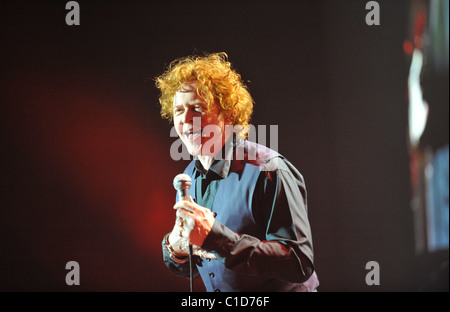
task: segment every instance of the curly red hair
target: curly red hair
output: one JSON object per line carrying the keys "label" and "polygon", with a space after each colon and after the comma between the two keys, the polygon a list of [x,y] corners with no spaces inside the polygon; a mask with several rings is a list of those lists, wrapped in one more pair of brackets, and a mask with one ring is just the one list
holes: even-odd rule
{"label": "curly red hair", "polygon": [[173,118],[173,99],[175,94],[185,82],[197,81],[197,94],[206,101],[209,108],[212,103],[217,103],[220,112],[226,120],[230,122],[233,126],[241,126],[244,131],[240,134],[245,136],[253,110],[254,101],[243,82],[240,74],[232,68],[225,51],[220,53],[215,53],[204,56],[189,56],[177,59],[170,63],[165,72],[159,76],[155,78],[156,86],[161,92],[159,99],[161,106],[161,116],[171,121]]}

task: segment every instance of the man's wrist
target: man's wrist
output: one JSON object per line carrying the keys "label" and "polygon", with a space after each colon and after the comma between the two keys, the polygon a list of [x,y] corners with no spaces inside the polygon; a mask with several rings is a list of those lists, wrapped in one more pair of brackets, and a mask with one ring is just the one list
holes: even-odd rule
{"label": "man's wrist", "polygon": [[235,246],[236,243],[239,239],[239,235],[231,230],[227,227],[221,223],[216,220],[213,225],[208,235],[204,241],[201,247],[206,250],[214,253],[222,257],[228,256],[231,251]]}
{"label": "man's wrist", "polygon": [[179,263],[183,263],[187,261],[188,260],[188,256],[181,256],[178,254],[176,252],[173,247],[170,243],[169,238],[171,233],[167,233],[169,234],[166,234],[163,241],[164,243],[164,250],[167,255],[176,262]]}

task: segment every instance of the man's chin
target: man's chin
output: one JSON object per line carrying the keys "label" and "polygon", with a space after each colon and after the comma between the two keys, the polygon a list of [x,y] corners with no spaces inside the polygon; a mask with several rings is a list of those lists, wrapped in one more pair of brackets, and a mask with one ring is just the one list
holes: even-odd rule
{"label": "man's chin", "polygon": [[198,156],[204,156],[215,157],[216,154],[221,150],[223,146],[222,142],[203,141],[201,142],[184,142],[185,146],[186,146],[189,153],[191,155],[195,157]]}
{"label": "man's chin", "polygon": [[198,146],[194,147],[188,147],[188,152],[189,152],[191,156],[197,157],[200,156],[204,156],[215,157],[216,153],[215,153],[211,151],[207,151],[204,149],[202,149],[202,146]]}
{"label": "man's chin", "polygon": [[197,145],[193,146],[192,145],[187,147],[189,154],[195,157],[201,155],[201,146],[195,146]]}

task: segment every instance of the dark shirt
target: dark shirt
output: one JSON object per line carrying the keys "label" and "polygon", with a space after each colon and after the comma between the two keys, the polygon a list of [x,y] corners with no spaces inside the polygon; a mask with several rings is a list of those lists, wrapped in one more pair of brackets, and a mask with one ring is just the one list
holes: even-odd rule
{"label": "dark shirt", "polygon": [[[280,155],[262,146],[245,141],[245,146],[251,147],[244,149],[245,158],[241,159],[233,152],[234,158],[215,159],[206,172],[199,161],[195,159],[190,174],[195,179],[191,193],[199,205],[215,210],[218,204],[214,202],[219,193],[225,199],[227,194],[222,194],[221,184],[232,174],[240,173],[235,188],[246,187],[251,197],[248,206],[251,216],[250,222],[239,215],[227,216],[221,219],[231,227],[245,228],[246,223],[254,223],[258,229],[253,231],[252,234],[235,232],[218,220],[220,211],[211,231],[201,247],[215,254],[218,260],[226,269],[228,273],[221,276],[214,275],[214,286],[204,279],[210,279],[211,275],[202,277],[208,290],[222,289],[226,290],[308,291],[314,291],[318,285],[317,277],[314,271],[311,233],[307,213],[306,189],[303,177],[294,166]],[[177,274],[187,277],[187,263],[177,263],[165,254],[164,259],[168,267]],[[256,278],[254,288],[249,289],[247,282],[241,285],[225,285],[229,283],[240,283],[236,276],[228,277],[229,272],[238,276],[245,275],[251,280],[252,276],[265,277],[264,281]],[[241,169],[249,163],[258,169],[256,178],[249,184],[244,184],[245,177],[250,174],[248,169]],[[200,271],[212,261],[201,259],[195,259]],[[252,153],[256,156],[254,160],[244,159]],[[261,285],[269,282],[271,286]],[[196,269],[195,276],[199,275]],[[234,198],[228,198],[232,202]]]}

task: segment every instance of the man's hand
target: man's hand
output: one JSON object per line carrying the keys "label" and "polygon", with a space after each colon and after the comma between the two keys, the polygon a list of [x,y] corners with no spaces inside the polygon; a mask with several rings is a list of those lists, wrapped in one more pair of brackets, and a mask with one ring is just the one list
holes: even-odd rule
{"label": "man's hand", "polygon": [[[169,237],[169,242],[171,245],[175,253],[175,256],[179,258],[184,258],[188,256],[188,240],[177,235],[173,234],[175,232],[172,232]],[[192,245],[193,249],[193,254],[194,256],[198,256],[202,258],[212,259],[216,259],[216,256],[212,253],[209,252],[202,249],[198,246],[196,245]]]}
{"label": "man's hand", "polygon": [[214,215],[210,210],[195,203],[191,196],[190,201],[179,201],[173,208],[177,210],[177,218],[173,229],[168,238],[169,242],[177,256],[178,257],[184,257],[188,255],[188,249],[189,241],[193,246],[193,254],[203,258],[216,259],[215,255],[200,248],[211,229],[214,222]]}
{"label": "man's hand", "polygon": [[173,208],[177,210],[177,223],[179,223],[180,232],[178,234],[182,237],[187,239],[193,245],[201,246],[209,233],[210,232],[215,221],[213,212],[209,209],[201,206],[194,202],[191,196],[190,201],[178,201]]}

